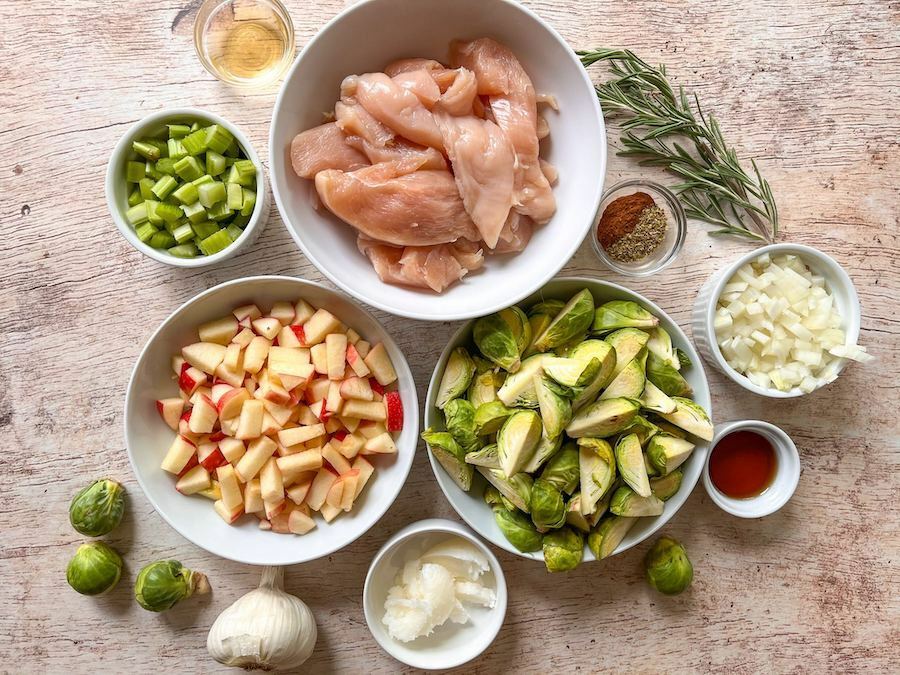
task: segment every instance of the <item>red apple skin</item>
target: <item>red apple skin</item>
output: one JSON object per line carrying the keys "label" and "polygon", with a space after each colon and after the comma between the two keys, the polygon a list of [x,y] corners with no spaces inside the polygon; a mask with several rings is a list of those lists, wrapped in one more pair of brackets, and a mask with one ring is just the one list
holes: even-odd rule
{"label": "red apple skin", "polygon": [[214,451],[207,456],[200,464],[210,473],[215,469],[228,463],[218,446]]}
{"label": "red apple skin", "polygon": [[223,440],[227,436],[221,431],[216,431],[208,437],[211,442],[217,442]]}
{"label": "red apple skin", "polygon": [[394,391],[384,393],[384,402],[386,410],[386,427],[389,432],[401,431],[403,427],[403,408],[399,393]]}
{"label": "red apple skin", "polygon": [[339,441],[343,441],[347,437],[348,433],[346,430],[340,430],[332,433],[332,438],[333,438]]}
{"label": "red apple skin", "polygon": [[385,391],[384,386],[379,383],[374,377],[370,377],[369,380],[372,389],[376,394],[384,396]]}
{"label": "red apple skin", "polygon": [[177,476],[178,479],[182,478],[186,473],[195,467],[199,465],[199,461],[195,452],[195,454],[191,456],[187,463],[179,473]]}
{"label": "red apple skin", "polygon": [[291,324],[290,328],[293,332],[300,343],[301,347],[305,347],[307,346],[305,333],[304,326],[292,325]]}

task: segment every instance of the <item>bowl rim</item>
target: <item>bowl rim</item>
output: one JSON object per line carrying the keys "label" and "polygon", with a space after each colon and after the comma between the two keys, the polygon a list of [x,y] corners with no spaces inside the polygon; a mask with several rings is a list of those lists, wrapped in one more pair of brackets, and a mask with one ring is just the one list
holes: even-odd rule
{"label": "bowl rim", "polygon": [[[368,527],[351,538],[317,552],[312,556],[302,556],[293,560],[274,563],[256,561],[240,555],[229,555],[209,549],[197,543],[183,531],[182,527],[160,509],[147,486],[137,465],[129,434],[129,410],[132,397],[136,395],[136,379],[139,368],[145,357],[150,346],[164,329],[187,309],[226,287],[239,285],[249,282],[290,282],[305,287],[315,287],[342,297],[340,292],[314,281],[283,275],[259,275],[230,280],[198,293],[180,305],[155,329],[142,348],[129,377],[124,403],[123,428],[126,450],[131,468],[140,488],[156,513],[171,527],[186,540],[216,556],[244,564],[263,566],[271,564],[285,565],[309,562],[334,553],[348,546],[367,533],[377,524],[394,503],[408,480],[415,458],[416,444],[408,453],[409,459],[398,478],[393,494],[383,501],[383,505]],[[382,328],[385,337],[383,342],[400,356],[400,361],[393,363],[399,379],[406,379],[412,391],[412,400],[404,405],[404,425],[416,428],[412,438],[417,442],[420,423],[418,393],[413,376],[405,356],[391,335],[371,313],[352,299],[343,297],[362,314]],[[378,508],[373,503],[371,510]]]}
{"label": "bowl rim", "polygon": [[[250,140],[237,125],[214,113],[196,107],[174,107],[162,109],[145,116],[132,124],[116,143],[108,161],[105,179],[105,195],[108,210],[119,232],[131,246],[148,257],[167,265],[184,268],[198,268],[213,265],[234,256],[247,243],[254,240],[254,232],[261,224],[263,213],[268,207],[264,166]],[[132,227],[125,219],[120,206],[115,199],[116,185],[123,179],[116,169],[120,159],[131,151],[131,142],[147,129],[178,117],[206,119],[225,128],[233,135],[257,169],[257,200],[252,214],[241,236],[225,249],[212,255],[193,258],[178,258],[149,246],[138,239]]]}
{"label": "bowl rim", "polygon": [[[708,303],[704,311],[704,324],[709,345],[709,351],[724,374],[734,382],[750,392],[764,397],[780,399],[795,398],[811,394],[828,385],[822,385],[810,392],[803,392],[797,386],[785,393],[776,389],[759,387],[728,364],[720,350],[714,325],[715,313],[719,298],[724,287],[734,275],[738,268],[764,254],[791,252],[798,254],[802,258],[809,257],[829,272],[825,277],[827,282],[834,287],[839,286],[847,295],[849,302],[847,315],[843,317],[846,340],[856,343],[859,337],[861,317],[861,307],[856,289],[848,274],[839,263],[826,253],[807,245],[783,242],[763,246],[739,257],[718,273],[710,290]],[[837,371],[838,377],[848,364],[848,359],[842,359]]]}
{"label": "bowl rim", "polygon": [[[560,263],[556,269],[542,278],[537,277],[523,285],[506,299],[484,307],[454,312],[423,313],[405,309],[402,297],[395,302],[381,301],[368,296],[364,288],[356,287],[330,271],[312,254],[295,228],[290,225],[278,186],[278,181],[273,178],[272,189],[276,205],[283,224],[298,247],[320,272],[343,291],[360,301],[389,313],[406,318],[425,321],[448,321],[467,320],[495,312],[505,307],[519,302],[553,279],[575,254],[588,234],[592,231],[597,210],[602,199],[608,160],[608,144],[604,142],[600,147],[600,179],[595,187],[590,205],[585,206],[585,211],[590,211],[593,217],[585,220],[585,226],[580,236],[576,233],[571,238],[570,246],[560,256]],[[269,134],[269,158],[276,157],[283,152],[283,148],[276,148],[275,121],[286,95],[288,83],[301,68],[304,59],[325,37],[334,26],[345,18],[378,0],[365,0],[348,6],[326,23],[300,51],[291,67],[287,70],[274,103]],[[582,67],[574,51],[554,28],[529,8],[513,0],[490,0],[523,13],[541,26],[555,40],[564,47],[568,57],[576,66],[585,87],[590,93],[589,99],[599,126],[600,136],[606,139],[606,128],[601,107],[586,68]],[[441,308],[441,295],[434,295],[434,307]],[[410,290],[399,285],[399,289]]]}
{"label": "bowl rim", "polygon": [[[679,324],[664,310],[643,294],[616,283],[603,279],[580,276],[553,277],[548,284],[556,282],[577,282],[592,290],[598,285],[614,291],[636,296],[654,313],[663,316],[676,327],[684,339],[683,343],[695,369],[706,386],[706,392],[709,399],[708,413],[711,420],[713,419],[713,401],[706,372],[698,351]],[[426,449],[430,465],[436,481],[450,506],[475,532],[499,548],[523,558],[535,560],[543,560],[543,551],[521,552],[503,538],[492,538],[459,511],[444,485],[443,479],[439,472],[444,472],[426,443]],[[683,500],[671,514],[658,516],[641,539],[623,548],[621,543],[609,557],[620,554],[650,538],[670,521],[683,506],[702,478],[702,467],[706,464],[712,443],[703,441],[696,444],[694,452],[702,462],[701,469],[685,494]],[[427,421],[430,412],[434,407],[431,403],[434,399],[440,380],[437,373],[438,367],[445,359],[451,349],[470,328],[475,319],[471,319],[458,328],[449,339],[437,361],[430,377],[424,405],[424,416]],[[592,562],[596,560],[588,548],[583,562]],[[683,482],[680,494],[687,482]]]}
{"label": "bowl rim", "polygon": [[[378,645],[393,658],[409,666],[426,670],[439,670],[455,668],[475,659],[489,648],[503,627],[508,603],[508,590],[502,566],[494,553],[472,530],[457,522],[442,518],[429,518],[410,523],[391,535],[374,556],[369,565],[363,586],[363,608],[365,620],[370,633]],[[393,650],[394,643],[390,638],[384,642],[371,626],[379,620],[374,614],[377,608],[371,606],[370,593],[372,578],[375,572],[386,556],[400,546],[416,537],[436,533],[446,533],[462,537],[483,553],[488,560],[496,583],[496,606],[490,611],[499,612],[502,616],[482,649],[472,655],[438,664],[414,663],[400,658]]]}

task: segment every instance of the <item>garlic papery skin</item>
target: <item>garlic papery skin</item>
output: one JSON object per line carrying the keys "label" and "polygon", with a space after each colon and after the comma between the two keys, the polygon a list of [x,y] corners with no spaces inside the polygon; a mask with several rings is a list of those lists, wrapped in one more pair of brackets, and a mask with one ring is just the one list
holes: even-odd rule
{"label": "garlic papery skin", "polygon": [[207,649],[215,660],[225,665],[254,670],[278,670],[296,668],[306,661],[313,652],[317,638],[317,630],[313,614],[306,604],[283,590],[283,567],[266,567],[258,588],[246,594],[221,613],[211,627],[207,641]]}

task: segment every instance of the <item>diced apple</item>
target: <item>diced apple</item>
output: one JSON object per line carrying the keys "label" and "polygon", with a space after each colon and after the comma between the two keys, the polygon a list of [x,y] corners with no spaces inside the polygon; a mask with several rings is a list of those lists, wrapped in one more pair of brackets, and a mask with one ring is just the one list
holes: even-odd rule
{"label": "diced apple", "polygon": [[213,501],[221,500],[221,492],[218,481],[213,480],[208,488],[201,490],[197,494],[202,496]]}
{"label": "diced apple", "polygon": [[352,508],[356,493],[356,488],[359,481],[359,472],[352,470],[340,476],[344,483],[344,488],[342,494],[342,499],[339,506],[344,512],[349,512]]}
{"label": "diced apple", "polygon": [[222,365],[230,371],[242,370],[243,356],[242,349],[239,344],[233,342],[226,346],[226,350]]}
{"label": "diced apple", "polygon": [[222,494],[222,500],[224,504],[229,511],[244,503],[244,499],[238,479],[236,468],[229,464],[216,468],[216,474]]}
{"label": "diced apple", "polygon": [[172,369],[176,376],[176,377],[180,377],[185,368],[185,361],[183,357],[179,354],[173,356],[171,360],[171,365]]}
{"label": "diced apple", "polygon": [[176,483],[175,487],[177,491],[183,494],[188,495],[194,494],[209,487],[210,485],[210,478],[208,470],[201,465],[198,465],[182,476]]}
{"label": "diced apple", "polygon": [[226,347],[223,345],[210,342],[197,342],[182,348],[182,355],[188,364],[210,375],[214,374],[216,369],[222,362],[224,358]]}
{"label": "diced apple", "polygon": [[321,452],[315,449],[311,449],[280,457],[276,459],[277,464],[283,475],[291,476],[293,477],[305,472],[317,470],[323,466],[323,458]]}
{"label": "diced apple", "polygon": [[264,499],[264,509],[267,518],[271,521],[285,511],[288,505],[283,497],[280,501],[274,502],[266,502]]}
{"label": "diced apple", "polygon": [[228,464],[228,462],[218,446],[215,446],[212,451],[207,454],[202,458],[200,458],[200,450],[198,446],[198,459],[200,459],[200,465],[209,472],[211,472],[221,466]]}
{"label": "diced apple", "polygon": [[361,339],[360,335],[353,329],[349,328],[346,333],[349,344],[354,344]]}
{"label": "diced apple", "polygon": [[312,403],[309,407],[312,412],[321,422],[325,422],[329,419],[330,415],[325,406],[325,399]]}
{"label": "diced apple", "polygon": [[244,511],[247,513],[259,513],[264,511],[264,505],[261,493],[260,479],[253,479],[245,485],[244,494]]}
{"label": "diced apple", "polygon": [[209,398],[204,395],[199,398],[192,409],[188,424],[189,430],[193,433],[201,434],[211,432],[217,420],[217,415],[215,406]]}
{"label": "diced apple", "polygon": [[357,346],[351,343],[347,345],[346,360],[353,372],[359,377],[367,377],[370,373],[370,369],[366,364],[363,357],[359,352]]}
{"label": "diced apple", "polygon": [[233,438],[237,432],[239,417],[232,417],[230,418],[220,418],[219,423],[220,425],[220,429],[225,436]]}
{"label": "diced apple", "polygon": [[249,343],[244,352],[244,360],[243,367],[246,372],[253,374],[259,372],[266,360],[271,345],[271,341],[262,336],[258,335]]}
{"label": "diced apple", "polygon": [[197,388],[197,389],[194,393],[189,399],[191,406],[195,406],[202,397],[211,398],[211,387],[206,386],[202,386]]}
{"label": "diced apple", "polygon": [[308,303],[304,299],[299,299],[294,306],[295,315],[291,323],[295,325],[301,325],[307,322],[314,314],[316,310]]}
{"label": "diced apple", "polygon": [[238,368],[233,370],[228,368],[224,361],[216,370],[215,374],[216,378],[234,387],[240,387],[243,383],[245,375],[243,368],[243,359],[241,358],[238,364]]}
{"label": "diced apple", "polygon": [[252,321],[253,330],[259,335],[270,341],[276,337],[280,331],[282,326],[278,319],[271,317],[264,317]]}
{"label": "diced apple", "polygon": [[214,343],[222,345],[227,345],[238,332],[238,320],[233,316],[227,316],[199,325],[198,332],[201,342]]}
{"label": "diced apple", "polygon": [[342,500],[345,483],[340,476],[331,486],[326,496],[326,504],[339,508],[341,507]]}
{"label": "diced apple", "polygon": [[279,301],[274,303],[268,315],[277,319],[282,325],[286,326],[292,323],[294,319],[295,313],[294,305],[288,302],[283,301]]}
{"label": "diced apple", "polygon": [[365,421],[367,422],[361,423],[357,431],[361,435],[366,439],[370,439],[381,434],[386,432],[386,427],[381,422],[377,422]]}
{"label": "diced apple", "polygon": [[330,380],[340,380],[343,376],[346,361],[347,347],[347,338],[345,334],[335,333],[331,333],[325,337],[326,351],[326,359],[327,373]]}
{"label": "diced apple", "polygon": [[296,334],[292,329],[291,326],[285,325],[279,332],[277,338],[276,337],[279,346],[287,348],[298,348],[302,347],[299,339]]}
{"label": "diced apple", "polygon": [[189,421],[191,413],[191,409],[187,409],[181,416],[178,427],[178,433],[183,436],[187,437],[188,435],[192,435],[189,428]]}
{"label": "diced apple", "polygon": [[233,509],[228,509],[225,505],[222,499],[214,502],[214,509],[227,524],[232,524],[238,520],[243,514],[243,504],[239,505]]}
{"label": "diced apple", "polygon": [[365,454],[393,454],[397,452],[397,448],[390,433],[385,432],[368,440],[365,444],[362,452]]}
{"label": "diced apple", "polygon": [[170,428],[177,431],[179,420],[184,410],[184,401],[180,398],[168,398],[155,401],[159,415]]}
{"label": "diced apple", "polygon": [[239,461],[246,451],[243,441],[235,438],[223,438],[219,443],[219,448],[226,461],[234,465]]}
{"label": "diced apple", "polygon": [[373,401],[374,394],[368,380],[360,377],[351,377],[343,381],[340,385],[340,394],[342,398],[366,401]]}
{"label": "diced apple", "polygon": [[249,392],[244,388],[231,388],[228,392],[224,393],[219,399],[216,405],[218,416],[222,419],[228,419],[236,417],[241,413],[244,405],[250,398]]}
{"label": "diced apple", "polygon": [[348,434],[340,443],[338,450],[341,454],[343,456],[349,460],[357,456],[360,451],[365,445],[366,439],[357,434]]}
{"label": "diced apple", "polygon": [[323,378],[318,378],[310,381],[304,392],[304,398],[309,403],[326,398],[330,387],[330,381]]}
{"label": "diced apple", "polygon": [[[329,413],[329,417],[324,421],[325,428],[327,433],[332,434],[336,432],[340,431],[344,429],[342,424],[340,420],[337,416],[334,416]],[[327,402],[326,405],[326,412],[328,412],[327,409]]]}
{"label": "diced apple", "polygon": [[254,395],[256,390],[258,387],[258,382],[255,375],[247,375],[243,383],[245,387],[252,397]]}
{"label": "diced apple", "polygon": [[323,375],[327,375],[328,371],[327,356],[327,348],[324,342],[313,346],[310,348],[311,362],[313,363],[316,373]]}
{"label": "diced apple", "polygon": [[370,350],[363,360],[381,386],[386,386],[396,381],[397,376],[383,343],[379,343]]}
{"label": "diced apple", "polygon": [[320,423],[317,424],[281,430],[278,434],[278,438],[281,443],[287,447],[306,442],[325,435],[325,427]]}
{"label": "diced apple", "polygon": [[267,400],[263,400],[263,404],[266,410],[275,420],[282,429],[288,423],[293,412],[293,408],[288,406],[282,406]]}
{"label": "diced apple", "polygon": [[302,425],[309,426],[318,424],[320,421],[308,406],[304,405],[300,405],[298,408],[297,422]]}
{"label": "diced apple", "polygon": [[262,428],[263,416],[265,411],[262,401],[250,399],[244,402],[241,408],[240,416],[235,437],[242,440],[254,439],[260,436]]}
{"label": "diced apple", "polygon": [[375,401],[369,402],[350,399],[345,402],[342,412],[344,416],[354,417],[365,420],[382,421],[386,419],[386,411],[383,403]]}
{"label": "diced apple", "polygon": [[303,503],[308,493],[317,472],[311,472],[309,473],[301,474],[294,484],[285,490],[289,498],[298,505]]}
{"label": "diced apple", "polygon": [[260,483],[262,496],[264,501],[275,502],[284,497],[284,489],[282,475],[275,457],[270,457],[260,471]]}
{"label": "diced apple", "polygon": [[179,479],[195,467],[199,465],[198,458],[196,454],[190,456],[187,462],[177,474],[177,478]]}
{"label": "diced apple", "polygon": [[314,479],[306,497],[306,502],[312,510],[319,510],[325,502],[329,490],[337,478],[335,474],[325,468],[321,468]]}
{"label": "diced apple", "polygon": [[335,518],[343,512],[339,507],[335,507],[327,503],[324,503],[319,511],[327,523],[331,523]]}
{"label": "diced apple", "polygon": [[289,327],[294,336],[301,347],[305,347],[307,346],[304,328],[300,325],[291,325]]}
{"label": "diced apple", "polygon": [[197,389],[208,381],[206,373],[198,368],[189,365],[187,368],[183,369],[179,378],[179,386],[182,391],[191,396]]}
{"label": "diced apple", "polygon": [[350,470],[351,466],[349,462],[338,450],[334,442],[330,442],[323,447],[322,452],[322,459],[326,461],[341,475]]}
{"label": "diced apple", "polygon": [[355,345],[357,351],[361,357],[365,358],[368,354],[371,348],[371,346],[369,342],[365,340],[359,340]]}
{"label": "diced apple", "polygon": [[352,465],[352,469],[358,471],[358,482],[356,488],[354,500],[359,496],[366,484],[374,473],[374,466],[363,457],[361,456],[356,458]]}
{"label": "diced apple", "polygon": [[361,420],[358,418],[353,417],[349,417],[345,415],[341,415],[340,418],[341,422],[345,428],[348,432],[353,433],[357,430],[360,424]]}
{"label": "diced apple", "polygon": [[326,336],[337,331],[341,325],[340,321],[336,317],[326,310],[322,309],[318,309],[303,325],[305,337],[305,345],[310,346],[317,345],[325,340]]}
{"label": "diced apple", "polygon": [[242,328],[240,332],[232,338],[232,343],[238,345],[242,349],[246,348],[256,335],[251,328]]}
{"label": "diced apple", "polygon": [[260,377],[258,390],[253,394],[255,398],[272,402],[281,405],[287,405],[291,400],[291,394],[284,388],[278,375],[267,370],[263,370]]}
{"label": "diced apple", "polygon": [[305,379],[311,377],[314,372],[314,367],[310,362],[310,350],[298,347],[272,346],[268,353],[268,369],[274,373],[292,375]]}
{"label": "diced apple", "polygon": [[252,321],[262,316],[260,309],[254,304],[242,306],[234,309],[233,313],[237,320],[241,321],[245,319]]}
{"label": "diced apple", "polygon": [[263,415],[263,418],[261,430],[261,435],[266,436],[270,436],[281,430],[281,426],[266,410]]}
{"label": "diced apple", "polygon": [[308,515],[301,510],[298,509],[291,512],[288,519],[288,528],[291,533],[298,535],[304,535],[316,527],[315,521]]}
{"label": "diced apple", "polygon": [[228,392],[234,390],[234,387],[226,383],[218,382],[213,384],[209,397],[218,410],[218,404],[221,398]]}
{"label": "diced apple", "polygon": [[329,389],[326,398],[326,410],[333,414],[340,413],[344,400],[341,396],[340,390],[341,388],[341,383],[336,381],[331,381]]}
{"label": "diced apple", "polygon": [[402,430],[404,416],[402,402],[399,393],[395,391],[391,391],[384,394],[383,403],[385,407],[386,415],[386,421],[385,425],[388,432],[396,432]]}
{"label": "diced apple", "polygon": [[235,471],[239,479],[245,483],[249,481],[257,475],[269,458],[271,458],[276,449],[276,443],[267,437],[261,437],[254,440],[249,444],[245,453],[235,467]]}

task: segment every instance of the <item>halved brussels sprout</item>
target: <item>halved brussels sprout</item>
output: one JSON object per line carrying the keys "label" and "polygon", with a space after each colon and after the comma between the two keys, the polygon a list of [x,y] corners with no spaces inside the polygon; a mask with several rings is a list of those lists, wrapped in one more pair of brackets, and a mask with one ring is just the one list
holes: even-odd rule
{"label": "halved brussels sprout", "polygon": [[464,458],[466,463],[475,466],[482,466],[488,468],[500,469],[498,449],[496,444],[490,444],[476,451],[467,453]]}
{"label": "halved brussels sprout", "polygon": [[603,518],[588,536],[587,541],[589,547],[597,560],[604,559],[612,554],[638,519],[624,516],[610,515]]}
{"label": "halved brussels sprout", "polygon": [[564,437],[563,433],[552,439],[543,434],[531,459],[522,470],[528,473],[533,474],[537,472],[549,458],[555,455],[561,446]]}
{"label": "halved brussels sprout", "polygon": [[692,367],[692,362],[689,356],[684,351],[679,348],[675,348],[675,353],[678,360],[682,369],[688,368]]}
{"label": "halved brussels sprout", "polygon": [[497,397],[506,405],[512,407],[538,408],[538,402],[533,380],[534,375],[541,372],[543,361],[548,357],[543,354],[537,354],[524,359],[518,372],[509,375],[497,393]]}
{"label": "halved brussels sprout", "polygon": [[102,536],[109,533],[121,522],[124,512],[124,490],[121,484],[108,478],[103,478],[95,481],[78,492],[70,504],[69,513],[70,522],[75,530],[84,535],[94,537]]}
{"label": "halved brussels sprout", "polygon": [[478,466],[477,469],[491,485],[495,487],[503,496],[517,508],[528,513],[530,508],[530,498],[533,481],[532,477],[525,473],[519,473],[509,477],[499,469],[492,469]]}
{"label": "halved brussels sprout", "polygon": [[526,314],[518,306],[514,305],[498,312],[501,316],[511,327],[516,340],[517,345],[520,355],[525,350],[532,341],[533,336],[530,323]]}
{"label": "halved brussels sprout", "polygon": [[447,430],[466,453],[473,452],[480,448],[482,444],[476,432],[475,417],[475,409],[468,400],[459,398],[451,401],[445,406],[444,411]]}
{"label": "halved brussels sprout", "polygon": [[105,593],[112,589],[119,581],[123,565],[123,561],[120,555],[114,549],[99,540],[80,545],[74,557],[69,561],[66,571],[66,578],[69,585],[80,594],[92,596]]}
{"label": "halved brussels sprout", "polygon": [[654,354],[650,353],[647,358],[646,373],[649,380],[668,396],[688,396],[692,394],[692,389],[689,384],[677,370]]}
{"label": "halved brussels sprout", "polygon": [[588,361],[595,358],[600,362],[600,368],[592,380],[577,394],[572,403],[574,411],[593,401],[601,390],[608,385],[612,378],[616,365],[616,352],[606,341],[594,339],[590,339],[582,342],[569,352],[569,357],[581,361]]}
{"label": "halved brussels sprout", "polygon": [[550,438],[555,438],[562,433],[572,417],[571,402],[548,387],[544,376],[537,373],[534,377],[534,384],[539,404],[541,417],[545,435]]}
{"label": "halved brussels sprout", "polygon": [[628,362],[603,392],[600,396],[600,400],[623,397],[635,399],[640,399],[645,387],[645,379],[644,368],[642,362],[638,357]]}
{"label": "halved brussels sprout", "polygon": [[649,338],[647,342],[647,349],[662,361],[668,364],[677,370],[680,370],[681,364],[672,343],[671,337],[666,330],[659,326],[655,326],[647,331]]}
{"label": "halved brussels sprout", "polygon": [[648,581],[653,588],[666,595],[676,595],[682,592],[690,586],[693,576],[693,568],[684,548],[677,540],[663,536],[648,551],[645,558],[645,567]]}
{"label": "halved brussels sprout", "polygon": [[634,399],[624,398],[615,398],[598,401],[585,407],[578,412],[565,430],[571,438],[578,438],[586,436],[605,437],[618,433],[631,424],[640,410],[640,403]]}
{"label": "halved brussels sprout", "polygon": [[583,387],[592,381],[599,371],[602,363],[596,358],[591,358],[586,361],[572,358],[556,357],[547,356],[543,361],[542,366],[543,372],[559,384],[570,388]]}
{"label": "halved brussels sprout", "polygon": [[654,424],[642,416],[638,415],[634,420],[627,428],[622,430],[622,434],[636,434],[642,447],[646,446],[647,442],[655,435],[659,432],[659,427]]}
{"label": "halved brussels sprout", "polygon": [[508,501],[493,485],[489,484],[485,486],[483,498],[488,505],[501,507],[511,511],[516,509],[515,505]]}
{"label": "halved brussels sprout", "polygon": [[581,492],[576,492],[569,500],[566,507],[566,524],[580,531],[585,534],[589,533],[591,526],[587,517],[581,513]]}
{"label": "halved brussels sprout", "polygon": [[532,410],[519,410],[508,417],[498,433],[497,442],[501,468],[507,476],[511,476],[521,471],[532,457],[541,438],[542,430],[542,424],[540,416]]}
{"label": "halved brussels sprout", "polygon": [[580,563],[583,557],[584,539],[582,535],[568,527],[563,528],[549,532],[543,536],[543,550],[546,569],[551,573],[568,571],[576,568]]}
{"label": "halved brussels sprout", "polygon": [[591,325],[594,317],[594,298],[588,289],[583,289],[572,297],[554,318],[541,335],[535,337],[534,347],[537,351],[542,352],[550,350],[565,344],[580,336],[584,335]]}
{"label": "halved brussels sprout", "polygon": [[495,521],[506,539],[518,550],[522,552],[533,552],[542,549],[542,537],[528,517],[518,510],[509,510],[500,506],[493,506],[493,512]]}
{"label": "halved brussels sprout", "polygon": [[616,356],[616,367],[614,370],[614,376],[619,374],[624,367],[633,359],[636,358],[641,351],[648,342],[650,337],[647,332],[636,328],[622,328],[606,336],[604,340],[615,348]]}
{"label": "halved brussels sprout", "polygon": [[621,328],[631,327],[638,328],[650,328],[659,324],[659,320],[643,307],[633,301],[609,301],[596,309],[592,327],[593,333],[606,333]]}
{"label": "halved brussels sprout", "polygon": [[647,472],[648,478],[658,477],[660,475],[658,470],[653,466],[646,452],[644,452],[643,457],[645,469]]}
{"label": "halved brussels sprout", "polygon": [[496,393],[499,386],[494,372],[490,370],[478,373],[476,368],[476,373],[472,379],[467,392],[467,400],[477,409],[482,404],[491,402],[496,400]]}
{"label": "halved brussels sprout", "polygon": [[676,403],[676,410],[671,413],[659,415],[665,420],[706,441],[711,441],[714,433],[714,428],[706,411],[698,404],[692,400],[673,395],[672,400]]}
{"label": "halved brussels sprout", "polygon": [[643,392],[640,398],[643,408],[658,413],[670,413],[674,411],[676,407],[673,400],[649,380],[646,380]]}
{"label": "halved brussels sprout", "polygon": [[648,475],[645,467],[643,454],[640,443],[636,434],[629,434],[621,437],[616,445],[615,454],[617,467],[622,478],[639,496],[646,497],[651,495]]}
{"label": "halved brussels sprout", "polygon": [[463,395],[469,386],[475,371],[475,363],[464,347],[458,347],[450,354],[440,381],[435,404],[439,409],[443,409],[448,402]]}
{"label": "halved brussels sprout", "polygon": [[204,574],[190,570],[175,560],[161,560],[149,564],[140,570],[136,579],[134,591],[137,602],[146,610],[156,612],[166,611],[182,600],[196,593],[201,594],[209,592],[209,585]]}
{"label": "halved brussels sprout", "polygon": [[421,436],[428,446],[433,455],[458,486],[465,491],[470,491],[474,471],[472,466],[466,463],[465,458],[466,454],[449,432],[442,432],[430,430],[426,430]]}
{"label": "halved brussels sprout", "polygon": [[510,311],[504,311],[479,318],[473,326],[473,340],[482,355],[497,365],[511,373],[516,372],[520,366],[520,356],[524,348],[520,348],[520,341],[525,329],[520,324],[518,313]]}
{"label": "halved brussels sprout", "polygon": [[612,449],[609,443],[602,439],[587,437],[578,440],[581,495],[581,507],[583,515],[588,515],[595,512],[598,503],[611,486],[616,476],[616,460]]}
{"label": "halved brussels sprout", "polygon": [[578,485],[580,476],[578,447],[573,443],[566,443],[557,453],[552,456],[541,473],[541,479],[554,485],[565,494],[571,494]]}
{"label": "halved brussels sprout", "polygon": [[653,420],[654,424],[656,424],[660,430],[660,431],[679,438],[686,439],[688,434],[682,429],[656,415]]}
{"label": "halved brussels sprout", "polygon": [[534,481],[531,493],[530,508],[532,520],[538,530],[542,532],[561,527],[565,524],[566,516],[566,506],[562,491],[554,484],[541,478]]}
{"label": "halved brussels sprout", "polygon": [[474,421],[476,433],[481,436],[489,435],[498,432],[507,418],[515,412],[515,409],[506,407],[501,401],[498,400],[480,405],[475,412]]}
{"label": "halved brussels sprout", "polygon": [[683,478],[683,472],[681,468],[677,468],[666,476],[649,479],[652,494],[664,502],[669,499],[677,493],[681,486]]}
{"label": "halved brussels sprout", "polygon": [[627,486],[623,486],[618,488],[612,496],[609,507],[610,511],[616,515],[632,517],[658,516],[664,512],[664,502],[652,494],[646,497],[638,496],[633,489]]}
{"label": "halved brussels sprout", "polygon": [[658,434],[651,439],[647,449],[647,455],[650,463],[661,476],[666,476],[686,461],[690,456],[695,446],[691,442],[666,434]]}

